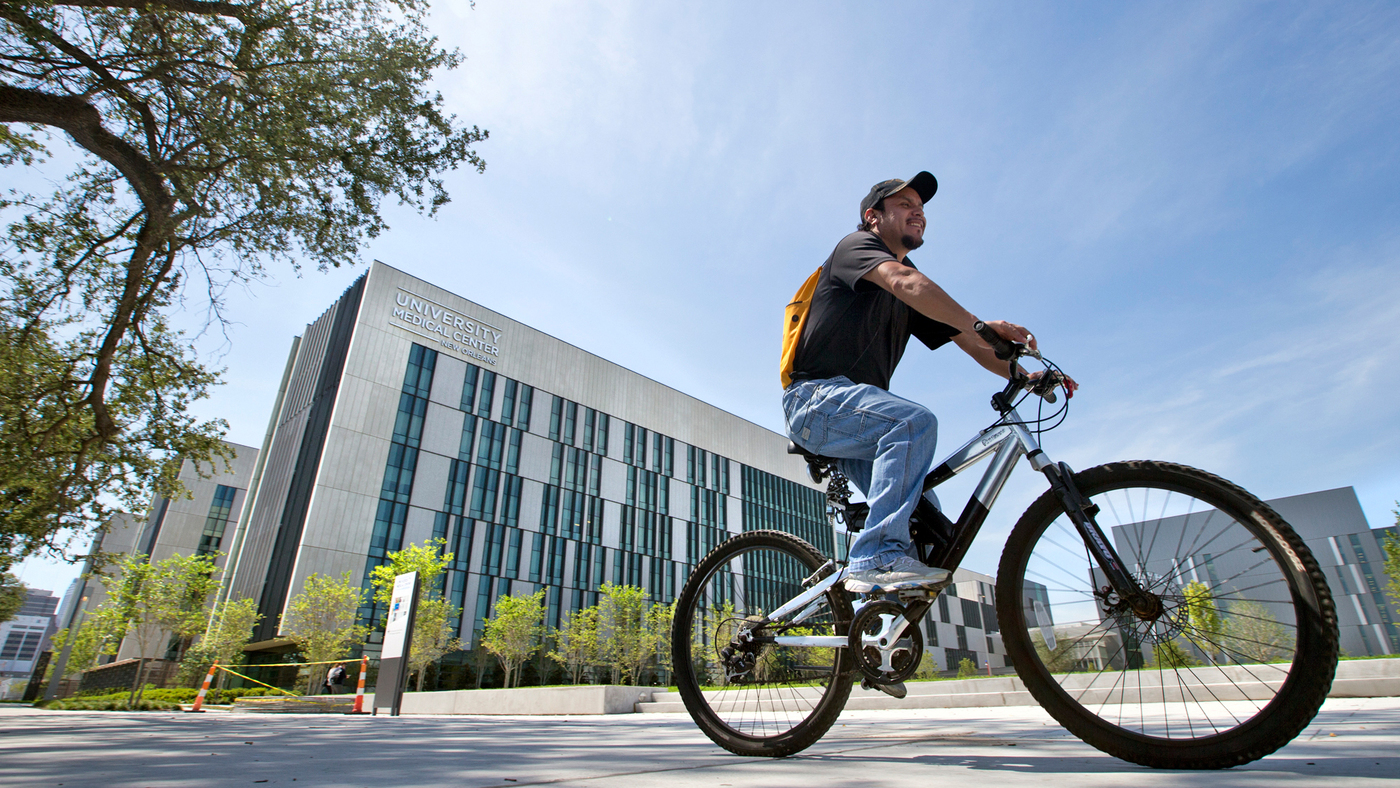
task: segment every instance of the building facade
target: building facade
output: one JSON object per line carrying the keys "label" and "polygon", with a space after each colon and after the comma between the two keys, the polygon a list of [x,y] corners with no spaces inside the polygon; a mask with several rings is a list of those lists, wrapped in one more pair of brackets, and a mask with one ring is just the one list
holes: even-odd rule
{"label": "building facade", "polygon": [[[221,460],[199,466],[187,460],[182,464],[179,479],[189,493],[188,497],[168,498],[157,496],[145,514],[116,513],[108,523],[91,549],[112,556],[140,554],[155,562],[177,555],[213,555],[215,564],[222,572],[228,569],[231,545],[240,526],[240,515],[257,462],[258,449],[228,442],[235,456],[226,464]],[[107,599],[100,579],[85,573],[68,588],[57,618],[60,628],[70,628]],[[127,638],[116,654],[102,657],[102,663],[138,657],[134,638]],[[168,654],[147,655],[159,658]]]}
{"label": "building facade", "polygon": [[13,678],[27,679],[31,674],[39,654],[48,649],[48,639],[58,629],[55,625],[55,612],[60,600],[49,590],[28,589],[24,601],[15,617],[0,624],[0,679]]}
{"label": "building facade", "polygon": [[[835,548],[822,493],[806,481],[803,463],[786,453],[786,438],[377,261],[338,301],[294,339],[246,509],[247,530],[235,547],[227,592],[233,598],[256,598],[264,617],[254,641],[277,643],[280,615],[311,574],[342,575],[368,589],[370,572],[391,552],[441,538],[452,555],[443,590],[461,612],[454,629],[470,649],[500,595],[546,590],[547,624],[555,627],[566,612],[596,603],[598,587],[607,582],[645,587],[655,602],[674,600],[692,565],[730,534],[765,527],[795,532],[829,555]],[[368,625],[380,617],[369,603],[359,613]]]}
{"label": "building facade", "polygon": [[970,660],[979,671],[1009,667],[1003,646],[995,607],[995,577],[960,568],[954,572],[954,581],[938,598],[924,620],[925,649],[939,670],[957,671],[964,659]]}
{"label": "building facade", "polygon": [[1400,653],[1400,632],[1395,627],[1400,621],[1400,609],[1383,593],[1388,579],[1384,570],[1383,540],[1388,536],[1397,534],[1394,526],[1371,529],[1353,488],[1346,487],[1271,500],[1267,502],[1305,541],[1322,568],[1337,608],[1341,649],[1350,656],[1375,656]]}
{"label": "building facade", "polygon": [[[1378,656],[1400,653],[1399,609],[1385,594],[1384,539],[1397,531],[1394,527],[1371,528],[1351,486],[1275,499],[1266,502],[1302,537],[1324,573],[1336,607],[1341,650],[1349,656]],[[1219,588],[1222,579],[1249,573],[1258,562],[1251,555],[1221,548],[1232,540],[1191,539],[1187,542],[1205,545],[1192,555],[1175,555],[1185,517],[1165,518],[1144,555],[1147,570]],[[1114,540],[1127,555],[1143,553],[1135,544],[1135,525],[1115,527]],[[1291,610],[1265,602],[1262,606],[1280,621],[1291,621]]]}

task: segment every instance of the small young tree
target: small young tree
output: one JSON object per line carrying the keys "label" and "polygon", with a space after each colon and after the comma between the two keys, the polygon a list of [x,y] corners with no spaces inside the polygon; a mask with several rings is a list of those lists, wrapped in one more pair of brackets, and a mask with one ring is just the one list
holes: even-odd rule
{"label": "small young tree", "polygon": [[417,674],[415,689],[421,692],[428,666],[434,664],[446,654],[461,650],[461,640],[454,635],[455,625],[459,620],[459,609],[442,596],[420,601],[415,617],[408,663],[408,669]]}
{"label": "small young tree", "polygon": [[1234,661],[1265,663],[1289,657],[1292,649],[1290,634],[1269,611],[1265,605],[1254,602],[1238,602],[1230,605],[1228,620],[1221,642],[1224,649]]}
{"label": "small young tree", "polygon": [[126,555],[118,564],[119,574],[115,577],[104,576],[102,580],[116,617],[125,619],[138,652],[138,663],[129,701],[132,706],[140,701],[144,689],[143,672],[146,660],[156,657],[156,652],[173,636],[181,639],[192,637],[204,628],[207,618],[206,601],[218,588],[213,555],[183,556],[177,554],[158,562],[148,562],[145,555]]}
{"label": "small young tree", "polygon": [[1155,644],[1153,648],[1153,666],[1160,668],[1183,668],[1198,665],[1199,661],[1192,656],[1188,650],[1184,648],[1175,640],[1165,640]]}
{"label": "small young tree", "polygon": [[[68,661],[65,675],[56,678],[62,679],[85,671],[93,666],[99,656],[116,653],[129,625],[124,613],[109,601],[88,613],[83,621],[77,626],[75,639]],[[56,633],[51,640],[54,652],[59,653],[67,644],[70,630],[66,628]],[[51,663],[50,671],[56,666]]]}
{"label": "small young tree", "polygon": [[703,682],[716,686],[727,686],[728,678],[718,654],[719,650],[733,638],[738,629],[739,617],[731,601],[726,600],[721,604],[706,611],[703,622],[694,627],[691,634],[691,658],[698,671],[703,671]]}
{"label": "small young tree", "polygon": [[1039,631],[1031,631],[1031,642],[1040,660],[1050,673],[1063,673],[1072,670],[1075,660],[1076,642],[1068,637],[1060,637],[1055,639],[1055,648],[1052,650],[1047,647],[1043,634]]}
{"label": "small young tree", "polygon": [[640,587],[607,583],[600,587],[599,616],[600,650],[602,661],[612,669],[614,684],[625,680],[636,685],[641,671],[654,655],[656,643],[647,625],[647,592]]}
{"label": "small young tree", "polygon": [[[263,617],[258,611],[256,599],[227,600],[212,616],[206,630],[195,644],[188,649],[181,663],[181,680],[187,683],[199,683],[215,660],[221,665],[230,666],[239,665],[246,661],[244,647],[250,639],[254,628]],[[226,674],[221,673],[217,679],[221,687]]]}
{"label": "small young tree", "polygon": [[[1400,539],[1395,531],[1400,531],[1400,509],[1392,511],[1396,516],[1396,529],[1387,533],[1381,544],[1384,556],[1383,568],[1387,577],[1385,592],[1394,605],[1400,606]],[[1393,624],[1400,628],[1400,620]]]}
{"label": "small young tree", "polygon": [[1209,658],[1213,659],[1217,664],[1227,660],[1221,641],[1224,630],[1224,624],[1210,587],[1198,581],[1192,581],[1185,586],[1184,594],[1187,617],[1190,627],[1184,634],[1187,640]]}
{"label": "small young tree", "polygon": [[408,671],[417,674],[416,689],[421,691],[427,667],[448,653],[462,649],[460,639],[454,636],[452,624],[459,618],[460,610],[446,599],[443,584],[446,568],[455,554],[442,552],[446,544],[446,539],[434,539],[422,545],[412,545],[387,555],[385,564],[374,568],[371,573],[375,599],[386,616],[391,602],[394,581],[397,576],[417,571],[419,580],[418,604],[409,653]]}
{"label": "small young tree", "polygon": [[[339,577],[313,574],[306,579],[302,592],[290,600],[280,622],[280,632],[296,643],[307,662],[324,662],[343,657],[351,648],[363,642],[368,633],[368,628],[355,622],[363,597],[363,590],[351,584],[351,573],[347,571]],[[325,665],[316,665],[308,673],[308,694],[314,694],[315,687],[324,680]]]}
{"label": "small young tree", "polygon": [[494,616],[486,620],[481,646],[498,658],[505,674],[504,686],[509,689],[518,678],[518,668],[538,649],[545,609],[545,592],[543,589],[527,596],[503,595],[496,600]]}
{"label": "small young tree", "polygon": [[655,602],[649,610],[647,616],[647,626],[653,642],[653,650],[656,662],[658,683],[663,686],[669,685],[673,664],[671,633],[676,605],[674,601],[667,605]]}
{"label": "small young tree", "polygon": [[564,666],[573,684],[581,684],[581,677],[585,667],[598,661],[599,642],[598,623],[598,608],[595,606],[574,611],[565,615],[560,626],[555,633],[555,649],[549,652],[549,657]]}
{"label": "small young tree", "polygon": [[978,675],[976,664],[972,659],[966,657],[959,661],[957,679],[967,679],[976,678]]}

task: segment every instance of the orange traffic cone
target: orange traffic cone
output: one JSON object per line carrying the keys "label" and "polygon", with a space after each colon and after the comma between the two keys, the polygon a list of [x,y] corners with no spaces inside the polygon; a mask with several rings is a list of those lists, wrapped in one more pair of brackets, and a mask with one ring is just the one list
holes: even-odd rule
{"label": "orange traffic cone", "polygon": [[218,667],[217,660],[211,666],[207,675],[191,709],[192,712],[202,712],[202,706],[204,699],[214,677]]}
{"label": "orange traffic cone", "polygon": [[368,657],[363,655],[356,696],[351,713],[358,714],[363,712],[364,693],[366,680]]}

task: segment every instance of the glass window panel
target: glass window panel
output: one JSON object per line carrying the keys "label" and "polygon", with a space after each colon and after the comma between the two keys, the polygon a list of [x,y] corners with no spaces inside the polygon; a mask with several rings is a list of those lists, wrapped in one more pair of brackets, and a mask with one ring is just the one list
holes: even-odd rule
{"label": "glass window panel", "polygon": [[517,382],[510,379],[505,379],[503,389],[501,423],[508,425],[512,425],[515,408],[517,388]]}
{"label": "glass window panel", "polygon": [[534,390],[532,386],[521,385],[519,395],[519,403],[517,408],[516,421],[515,425],[519,430],[528,431],[530,427],[532,402]]}
{"label": "glass window panel", "polygon": [[465,375],[460,403],[460,409],[469,413],[473,411],[474,407],[477,385],[480,369],[474,365],[469,364],[466,371]]}
{"label": "glass window panel", "polygon": [[493,403],[496,378],[496,373],[489,370],[482,370],[477,403],[477,415],[483,418],[490,418]]}

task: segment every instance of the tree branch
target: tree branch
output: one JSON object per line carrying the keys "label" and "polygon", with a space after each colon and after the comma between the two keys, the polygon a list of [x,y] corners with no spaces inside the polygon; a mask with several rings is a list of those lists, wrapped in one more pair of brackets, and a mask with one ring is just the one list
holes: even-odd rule
{"label": "tree branch", "polygon": [[0,83],[0,123],[29,123],[52,126],[62,129],[80,146],[112,165],[128,180],[150,216],[170,215],[174,202],[159,171],[140,151],[103,127],[101,115],[93,105],[78,97],[51,94]]}
{"label": "tree branch", "polygon": [[86,8],[118,8],[139,10],[156,9],[210,16],[224,16],[242,20],[252,10],[243,5],[223,2],[209,2],[202,0],[57,0],[53,5],[60,6]]}

